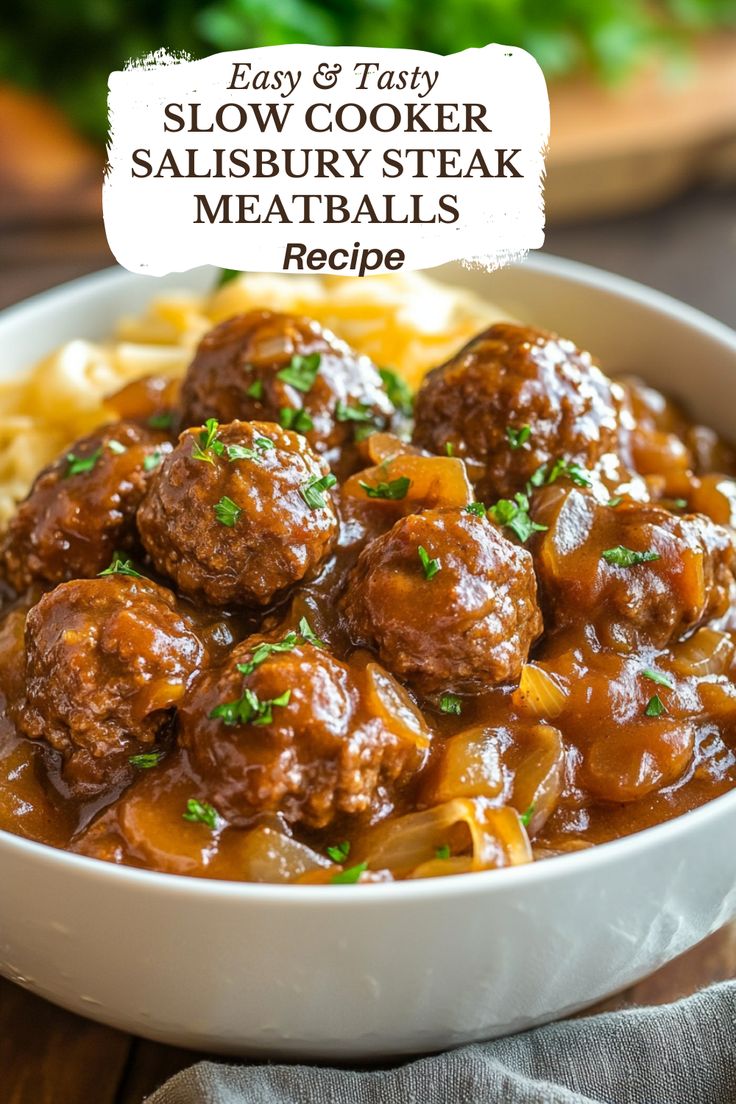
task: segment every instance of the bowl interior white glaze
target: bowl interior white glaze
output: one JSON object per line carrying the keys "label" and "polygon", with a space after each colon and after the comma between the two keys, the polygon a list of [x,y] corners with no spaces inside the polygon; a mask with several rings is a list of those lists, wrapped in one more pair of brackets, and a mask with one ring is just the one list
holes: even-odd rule
{"label": "bowl interior white glaze", "polygon": [[[224,1052],[293,1057],[369,1059],[431,1050],[530,1026],[587,1005],[644,975],[707,934],[736,913],[736,851],[729,842],[736,830],[736,792],[676,821],[603,847],[524,868],[422,882],[370,887],[274,887],[200,881],[120,868],[69,855],[0,832],[0,972],[65,1007],[154,1039]],[[694,310],[625,280],[556,258],[540,257],[490,275],[447,266],[436,277],[470,286],[520,318],[557,330],[590,349],[610,372],[635,372],[684,401],[697,416],[728,435],[736,387],[736,334]],[[112,270],[45,294],[0,316],[3,375],[19,371],[66,339],[105,336],[120,315],[140,310],[151,296],[176,287],[205,289],[214,275],[205,269],[159,281]]]}

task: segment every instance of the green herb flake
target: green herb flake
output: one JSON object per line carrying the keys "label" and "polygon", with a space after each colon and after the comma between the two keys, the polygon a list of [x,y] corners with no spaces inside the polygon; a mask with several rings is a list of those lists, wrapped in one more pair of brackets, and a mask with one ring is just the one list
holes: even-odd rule
{"label": "green herb flake", "polygon": [[325,644],[323,640],[316,635],[312,629],[306,617],[302,617],[299,622],[298,629],[305,643],[308,643],[317,648],[325,648]]}
{"label": "green herb flake", "polygon": [[446,714],[456,715],[460,715],[462,711],[462,703],[460,698],[456,695],[448,692],[442,695],[440,699],[440,711]]}
{"label": "green herb flake", "polygon": [[335,863],[342,864],[349,855],[351,846],[349,841],[346,840],[335,845],[328,846],[326,849],[327,854]]}
{"label": "green herb flake", "polygon": [[125,558],[124,553],[116,552],[109,567],[99,573],[99,577],[118,575],[123,575],[135,578],[144,578],[134,567],[132,559]]}
{"label": "green herb flake", "polygon": [[527,423],[519,428],[515,428],[511,426],[506,426],[506,437],[512,450],[516,450],[522,448],[529,440],[531,436],[531,428]]}
{"label": "green herb flake", "polygon": [[216,707],[209,713],[209,719],[217,719],[229,726],[252,723],[257,726],[264,726],[273,723],[273,708],[287,706],[292,692],[288,689],[276,698],[260,701],[256,693],[250,689],[246,688],[240,698]]}
{"label": "green herb flake", "polygon": [[228,496],[223,496],[213,507],[216,519],[221,524],[230,528],[234,527],[244,511]]}
{"label": "green herb flake", "polygon": [[153,414],[147,420],[148,427],[153,429],[164,430],[171,428],[173,420],[173,412],[169,411],[164,411]]}
{"label": "green herb flake", "polygon": [[143,753],[130,756],[128,760],[131,765],[138,769],[149,769],[158,765],[164,757],[165,753],[162,749],[158,749],[151,752]]}
{"label": "green herb flake", "polygon": [[321,478],[314,477],[306,483],[301,485],[299,489],[300,494],[307,506],[313,509],[322,509],[326,507],[327,501],[324,496],[323,492],[327,491],[337,483],[337,480],[333,473],[329,473]]}
{"label": "green herb flake", "polygon": [[307,356],[297,355],[293,356],[288,366],[277,372],[277,378],[305,394],[311,390],[319,370],[321,359],[320,354],[315,353]]}
{"label": "green herb flake", "polygon": [[614,496],[608,500],[606,504],[608,507],[615,508],[622,502],[622,496]]}
{"label": "green herb flake", "polygon": [[656,693],[649,701],[645,710],[645,715],[649,717],[658,717],[665,713],[666,709],[663,702]]}
{"label": "green herb flake", "polygon": [[395,372],[387,368],[380,368],[379,373],[389,399],[398,412],[408,417],[413,413],[413,397],[410,389],[404,380]]}
{"label": "green herb flake", "polygon": [[365,492],[368,498],[396,501],[405,499],[412,481],[407,477],[403,476],[391,481],[381,481],[375,485],[371,485],[363,481],[359,481],[359,485]]}
{"label": "green herb flake", "polygon": [[642,670],[642,676],[657,684],[669,689],[674,689],[674,685],[671,679],[668,675],[653,668],[647,667]]}
{"label": "green herb flake", "polygon": [[219,815],[213,806],[205,802],[201,802],[193,797],[187,800],[187,806],[186,810],[182,815],[184,820],[195,823],[202,823],[214,831],[218,826],[220,822]]}
{"label": "green herb flake", "polygon": [[264,390],[264,385],[262,380],[256,379],[246,388],[246,396],[253,399],[258,400],[262,399]]}
{"label": "green herb flake", "polygon": [[487,511],[498,524],[511,530],[521,543],[525,543],[534,532],[546,531],[549,527],[533,522],[529,514],[529,497],[523,493],[516,493],[514,500],[501,499]]}
{"label": "green herb flake", "polygon": [[249,675],[271,655],[290,652],[299,644],[298,634],[292,630],[280,641],[275,643],[263,642],[254,649],[251,660],[246,663],[240,663],[236,665],[239,672],[245,676]]}
{"label": "green herb flake", "polygon": [[445,450],[446,456],[452,458],[454,455],[454,446],[452,442],[448,441],[445,445]]}
{"label": "green herb flake", "polygon": [[304,434],[308,432],[314,428],[313,420],[310,414],[306,410],[285,407],[280,409],[280,423],[283,428],[299,433]]}
{"label": "green herb flake", "polygon": [[161,463],[163,459],[163,454],[158,450],[146,455],[143,462],[143,467],[145,472],[149,473],[157,468]]}
{"label": "green herb flake", "polygon": [[101,457],[103,450],[101,446],[86,457],[79,457],[72,452],[67,453],[66,458],[67,468],[63,478],[68,478],[77,475],[87,473],[93,470]]}
{"label": "green herb flake", "polygon": [[258,435],[253,439],[254,448],[238,444],[228,444],[224,450],[229,462],[233,462],[239,460],[248,460],[258,462],[261,460],[263,452],[273,449],[275,446],[271,438]]}
{"label": "green herb flake", "polygon": [[435,858],[439,860],[446,860],[450,858],[451,853],[450,848],[448,844],[444,844],[436,848],[435,853]]}
{"label": "green herb flake", "polygon": [[527,488],[535,488],[555,483],[560,478],[567,478],[577,486],[588,488],[592,486],[592,480],[587,470],[577,463],[559,457],[551,464],[543,464],[535,471],[528,482]]}
{"label": "green herb flake", "polygon": [[367,870],[367,863],[363,862],[344,870],[332,876],[331,880],[331,884],[335,885],[354,884],[358,883],[362,874]]}
{"label": "green herb flake", "polygon": [[107,442],[107,447],[113,454],[120,455],[127,451],[126,447],[120,442],[114,439],[112,439]]}
{"label": "green herb flake", "polygon": [[356,407],[339,400],[336,405],[335,415],[338,422],[349,422],[370,423],[374,421],[374,413],[370,406],[360,401]]}
{"label": "green herb flake", "polygon": [[205,426],[197,436],[193,446],[192,457],[197,460],[214,464],[214,457],[223,455],[226,446],[218,439],[219,423],[215,418],[211,418],[206,421]]}
{"label": "green herb flake", "polygon": [[431,580],[441,570],[441,564],[438,558],[431,558],[424,547],[420,545],[417,550],[419,559],[423,569],[426,580]]}
{"label": "green herb flake", "polygon": [[604,550],[600,555],[609,565],[626,568],[652,562],[660,559],[659,553],[651,551],[636,551],[620,545],[610,549]]}
{"label": "green herb flake", "polygon": [[527,809],[524,813],[519,814],[519,818],[522,824],[525,828],[529,826],[535,810],[535,806],[533,802]]}
{"label": "green herb flake", "polygon": [[472,515],[482,518],[486,516],[487,510],[483,502],[475,501],[465,507],[465,512]]}

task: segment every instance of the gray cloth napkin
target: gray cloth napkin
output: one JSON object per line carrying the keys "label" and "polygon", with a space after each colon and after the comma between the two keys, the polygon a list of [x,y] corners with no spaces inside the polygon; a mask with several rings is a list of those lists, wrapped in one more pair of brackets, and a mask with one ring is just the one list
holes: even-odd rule
{"label": "gray cloth napkin", "polygon": [[736,982],[726,982],[669,1006],[632,1009],[548,1025],[525,1033],[424,1058],[387,1070],[361,1072],[301,1065],[223,1065],[205,1061],[179,1073],[149,1098],[149,1104],[497,1104],[719,1104],[736,1103]]}

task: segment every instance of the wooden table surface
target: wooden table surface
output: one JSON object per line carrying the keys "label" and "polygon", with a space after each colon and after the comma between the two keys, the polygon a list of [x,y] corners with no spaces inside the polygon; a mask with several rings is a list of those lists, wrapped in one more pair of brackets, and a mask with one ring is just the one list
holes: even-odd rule
{"label": "wooden table surface", "polygon": [[[78,1018],[0,979],[0,1104],[138,1104],[170,1075],[198,1059],[197,1054],[148,1042]],[[736,194],[732,193],[695,194],[655,213],[595,224],[550,229],[546,249],[637,278],[699,306],[732,325],[736,325]],[[112,263],[100,224],[82,218],[78,221],[0,224],[0,308],[45,288]],[[636,1004],[663,1003],[691,993],[708,984],[736,976],[736,923],[720,931],[657,973],[599,1006],[602,1010]]]}

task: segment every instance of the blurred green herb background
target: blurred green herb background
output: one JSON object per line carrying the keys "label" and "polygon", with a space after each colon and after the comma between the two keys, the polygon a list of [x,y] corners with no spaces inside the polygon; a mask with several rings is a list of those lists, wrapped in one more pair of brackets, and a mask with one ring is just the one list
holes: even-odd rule
{"label": "blurred green herb background", "polygon": [[163,46],[200,57],[217,51],[294,42],[412,48],[448,53],[494,41],[521,46],[535,55],[549,78],[588,70],[607,83],[622,80],[655,54],[676,62],[686,57],[688,44],[695,35],[721,26],[736,26],[736,0],[418,0],[159,0],[25,0],[4,13],[0,25],[0,71],[5,79],[51,97],[79,129],[101,141],[105,138],[107,74],[122,67],[126,60]]}

